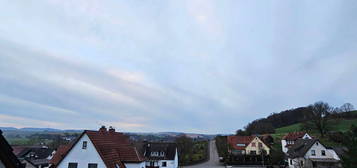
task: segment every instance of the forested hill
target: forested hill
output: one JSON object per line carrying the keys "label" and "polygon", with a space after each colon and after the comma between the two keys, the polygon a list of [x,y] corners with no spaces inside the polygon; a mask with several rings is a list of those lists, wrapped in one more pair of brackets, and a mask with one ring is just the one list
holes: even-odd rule
{"label": "forested hill", "polygon": [[[278,128],[298,123],[300,123],[311,120],[313,116],[312,109],[312,105],[308,105],[310,106],[300,107],[283,111],[279,113],[274,113],[265,118],[258,119],[253,121],[246,126],[244,131],[239,129],[236,134],[255,134],[274,133],[275,129]],[[355,109],[351,103],[346,103],[340,107],[329,107],[329,115],[326,117],[333,118],[357,118],[357,113],[349,112]]]}

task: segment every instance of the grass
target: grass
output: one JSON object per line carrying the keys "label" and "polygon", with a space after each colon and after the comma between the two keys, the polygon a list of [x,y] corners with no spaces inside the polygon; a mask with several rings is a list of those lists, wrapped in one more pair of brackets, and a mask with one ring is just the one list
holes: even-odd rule
{"label": "grass", "polygon": [[[328,123],[330,127],[330,131],[339,131],[344,132],[348,131],[353,124],[357,126],[357,119],[348,120],[344,119],[340,120],[329,120]],[[296,123],[298,124],[295,124],[279,128],[278,128],[275,130],[276,134],[281,134],[285,133],[292,132],[300,131],[301,123]]]}

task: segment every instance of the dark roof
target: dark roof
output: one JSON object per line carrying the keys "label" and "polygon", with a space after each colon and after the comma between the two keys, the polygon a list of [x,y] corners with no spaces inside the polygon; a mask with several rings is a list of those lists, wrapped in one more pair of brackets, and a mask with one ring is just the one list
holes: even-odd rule
{"label": "dark roof", "polygon": [[117,163],[121,168],[126,166],[122,163],[141,162],[144,160],[143,158],[130,143],[129,138],[122,133],[117,132],[113,131],[107,131],[106,130],[94,131],[85,130],[80,137],[77,138],[74,142],[67,146],[63,146],[59,148],[57,152],[51,161],[52,164],[57,165],[60,163],[67,154],[75,145],[83,135],[87,135],[95,147],[97,151],[108,168],[115,168]]}
{"label": "dark roof", "polygon": [[2,161],[6,168],[21,168],[25,167],[17,158],[12,151],[13,151],[12,147],[11,147],[3,136],[2,133],[1,129],[0,131],[0,160]]}
{"label": "dark roof", "polygon": [[318,139],[298,139],[289,149],[287,153],[289,158],[292,158],[303,157],[306,153],[311,147],[311,146],[317,142],[319,142],[319,144],[324,145],[320,143]]}
{"label": "dark roof", "polygon": [[[154,143],[147,143],[145,148],[144,154],[146,159],[151,160],[174,160],[175,158],[177,146],[175,143],[174,143],[156,142]],[[151,152],[158,152],[159,156],[151,156]],[[164,152],[164,156],[160,155],[160,152]]]}
{"label": "dark roof", "polygon": [[30,158],[26,156],[29,154],[35,156],[31,159],[45,159],[51,155],[54,150],[49,148],[38,146],[13,146],[15,152],[17,153],[14,152],[18,158]]}

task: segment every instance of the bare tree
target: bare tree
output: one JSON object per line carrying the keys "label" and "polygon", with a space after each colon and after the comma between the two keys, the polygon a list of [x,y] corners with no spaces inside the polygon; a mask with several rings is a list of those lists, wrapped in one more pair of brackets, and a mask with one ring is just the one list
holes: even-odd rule
{"label": "bare tree", "polygon": [[322,102],[317,102],[312,105],[310,105],[310,106],[312,110],[312,115],[313,117],[311,122],[315,129],[317,129],[323,138],[328,129],[327,121],[327,117],[330,113],[332,109],[329,105],[328,103]]}
{"label": "bare tree", "polygon": [[352,104],[350,103],[347,103],[343,104],[340,108],[341,112],[349,112],[354,110],[354,108]]}

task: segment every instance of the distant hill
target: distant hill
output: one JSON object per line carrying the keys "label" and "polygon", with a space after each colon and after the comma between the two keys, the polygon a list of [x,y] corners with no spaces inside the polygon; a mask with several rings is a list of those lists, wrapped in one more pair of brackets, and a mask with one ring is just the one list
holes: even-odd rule
{"label": "distant hill", "polygon": [[28,132],[80,132],[83,130],[64,130],[52,128],[39,128],[27,127],[23,128],[7,127],[0,127],[1,130],[6,132],[7,131],[11,131]]}

